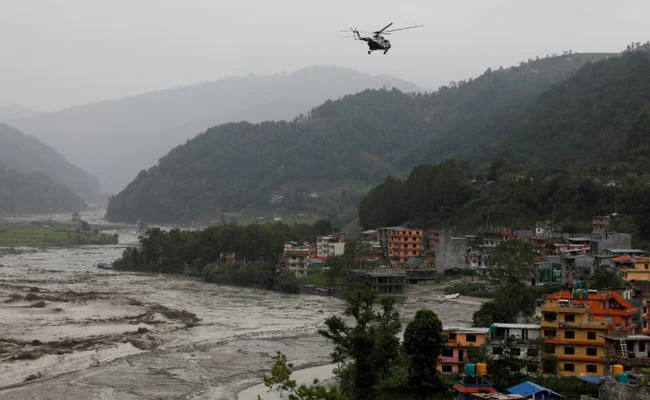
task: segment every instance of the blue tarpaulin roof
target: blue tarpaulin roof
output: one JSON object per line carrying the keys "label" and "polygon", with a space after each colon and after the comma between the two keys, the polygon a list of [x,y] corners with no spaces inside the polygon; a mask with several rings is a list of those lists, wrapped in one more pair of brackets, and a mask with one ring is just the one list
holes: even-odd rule
{"label": "blue tarpaulin roof", "polygon": [[598,384],[603,380],[608,379],[612,379],[612,376],[579,376],[579,380],[580,379],[586,382],[594,384]]}
{"label": "blue tarpaulin roof", "polygon": [[557,393],[552,390],[532,382],[527,381],[507,389],[508,393],[521,395],[526,398],[530,397],[535,396],[536,399],[558,399],[564,397]]}

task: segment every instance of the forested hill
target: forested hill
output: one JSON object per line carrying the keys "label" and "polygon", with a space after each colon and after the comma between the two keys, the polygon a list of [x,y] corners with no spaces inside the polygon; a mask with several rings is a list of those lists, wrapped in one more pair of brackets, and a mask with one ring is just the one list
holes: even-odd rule
{"label": "forested hill", "polygon": [[638,162],[650,165],[649,153],[650,145],[650,55],[644,51],[634,51],[586,65],[569,79],[563,81],[531,100],[512,108],[489,114],[486,118],[474,119],[459,125],[452,135],[435,137],[416,151],[418,160],[428,162],[448,157],[470,160],[475,164],[501,158],[520,164],[582,166],[623,161],[633,164]]}
{"label": "forested hill", "polygon": [[140,171],[153,165],[171,149],[211,127],[221,123],[246,121],[255,123],[267,120],[290,120],[329,99],[334,99],[369,88],[395,87],[406,92],[419,91],[418,86],[391,76],[377,76],[339,67],[320,66],[303,69],[289,74],[235,77],[183,87],[157,91],[121,99],[80,106],[50,113],[43,113],[33,117],[10,120],[11,124],[24,132],[37,137],[53,147],[70,161],[99,178],[104,191],[115,193],[124,188]]}
{"label": "forested hill", "polygon": [[[541,93],[565,79],[587,62],[607,57],[607,54],[566,54],[561,56],[531,61],[508,69],[489,70],[475,80],[450,84],[431,94],[405,94],[396,90],[370,90],[335,101],[329,101],[311,111],[309,115],[291,122],[242,123],[222,125],[211,129],[173,150],[154,167],[141,173],[127,188],[111,200],[106,216],[112,220],[191,221],[198,218],[214,218],[220,212],[264,207],[272,194],[291,195],[294,200],[285,207],[284,212],[323,211],[320,205],[296,199],[296,195],[336,191],[348,197],[350,183],[362,194],[372,184],[380,182],[389,174],[405,173],[419,161],[413,154],[436,137],[454,137],[453,132],[465,123],[476,123],[492,115],[531,104]],[[468,143],[465,149],[472,149],[472,143]]]}
{"label": "forested hill", "polygon": [[87,201],[92,201],[99,193],[99,185],[97,179],[89,175],[79,168],[73,165],[52,149],[37,139],[25,134],[10,126],[0,122],[0,160],[7,168],[12,169],[20,173],[43,172],[59,184],[70,188]]}
{"label": "forested hill", "polygon": [[88,206],[74,191],[54,181],[43,172],[35,172],[21,173],[11,169],[0,163],[0,214],[48,213],[65,212],[72,212],[84,209]]}

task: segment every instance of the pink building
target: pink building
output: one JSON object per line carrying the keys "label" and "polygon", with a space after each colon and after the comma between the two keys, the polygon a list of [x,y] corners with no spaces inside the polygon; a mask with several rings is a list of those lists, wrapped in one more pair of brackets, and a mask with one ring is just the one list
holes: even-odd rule
{"label": "pink building", "polygon": [[447,338],[445,346],[438,361],[438,370],[444,374],[450,374],[462,372],[462,369],[465,363],[470,362],[469,359],[471,348],[477,348],[486,347],[489,332],[489,328],[444,327],[443,332]]}

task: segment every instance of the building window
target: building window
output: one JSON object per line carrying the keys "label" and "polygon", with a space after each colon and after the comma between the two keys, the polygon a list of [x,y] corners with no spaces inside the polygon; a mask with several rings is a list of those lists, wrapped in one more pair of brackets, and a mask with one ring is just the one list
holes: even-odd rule
{"label": "building window", "polygon": [[449,340],[453,340],[452,341],[456,340],[457,336],[456,337],[456,333],[449,333],[448,336]]}
{"label": "building window", "polygon": [[567,355],[574,355],[575,353],[575,348],[573,347],[565,347],[564,350],[564,354]]}
{"label": "building window", "polygon": [[597,356],[598,352],[597,353],[597,348],[587,348],[586,350],[586,354],[589,356]]}
{"label": "building window", "polygon": [[575,370],[575,365],[571,363],[565,363],[564,366],[564,371],[570,372],[574,372]]}
{"label": "building window", "polygon": [[444,357],[453,357],[453,349],[449,348],[444,348],[442,351],[441,355]]}
{"label": "building window", "polygon": [[540,367],[536,364],[531,364],[533,363],[529,364],[526,367],[528,373],[534,373],[538,372],[539,368]]}
{"label": "building window", "polygon": [[511,348],[510,353],[511,351],[511,355],[519,356],[521,353],[521,349],[519,348]]}
{"label": "building window", "polygon": [[442,365],[442,372],[445,373],[452,373],[452,366],[450,365]]}
{"label": "building window", "polygon": [[545,313],[544,316],[544,320],[548,322],[555,322],[556,320],[556,314],[554,313]]}
{"label": "building window", "polygon": [[596,332],[588,332],[588,340],[595,340],[597,339],[597,335]]}
{"label": "building window", "polygon": [[529,348],[527,351],[527,356],[530,357],[537,357],[539,354],[539,352],[537,348]]}
{"label": "building window", "polygon": [[575,322],[575,315],[573,314],[566,314],[565,317],[565,322]]}
{"label": "building window", "polygon": [[568,339],[574,339],[575,337],[575,332],[573,331],[565,331],[565,338]]}
{"label": "building window", "polygon": [[598,369],[597,370],[597,365],[589,364],[586,367],[586,372],[589,373],[597,373]]}
{"label": "building window", "polygon": [[499,347],[493,347],[492,350],[492,354],[497,355],[501,355],[503,352],[503,348]]}
{"label": "building window", "polygon": [[544,337],[547,338],[555,338],[556,336],[556,331],[554,330],[544,330]]}
{"label": "building window", "polygon": [[469,342],[473,342],[473,343],[477,341],[476,335],[470,334],[469,333],[466,337],[466,341]]}
{"label": "building window", "polygon": [[639,342],[638,344],[639,352],[645,352],[646,350],[646,342]]}

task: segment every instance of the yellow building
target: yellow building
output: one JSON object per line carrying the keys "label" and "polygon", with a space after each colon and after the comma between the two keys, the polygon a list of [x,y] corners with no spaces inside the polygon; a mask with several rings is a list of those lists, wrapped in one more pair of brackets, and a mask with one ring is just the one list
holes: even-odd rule
{"label": "yellow building", "polygon": [[567,299],[547,299],[541,309],[542,315],[541,326],[544,345],[542,360],[542,368],[544,373],[554,373],[561,376],[598,375],[607,375],[607,362],[605,356],[605,336],[608,332],[606,322],[593,321],[591,317],[591,306],[587,304],[579,304]]}
{"label": "yellow building", "polygon": [[407,228],[393,228],[388,231],[388,255],[391,265],[399,265],[407,262],[409,258],[422,256],[423,246],[423,230]]}
{"label": "yellow building", "polygon": [[629,267],[620,266],[620,269],[622,277],[625,281],[650,281],[650,257],[635,257],[630,259]]}

